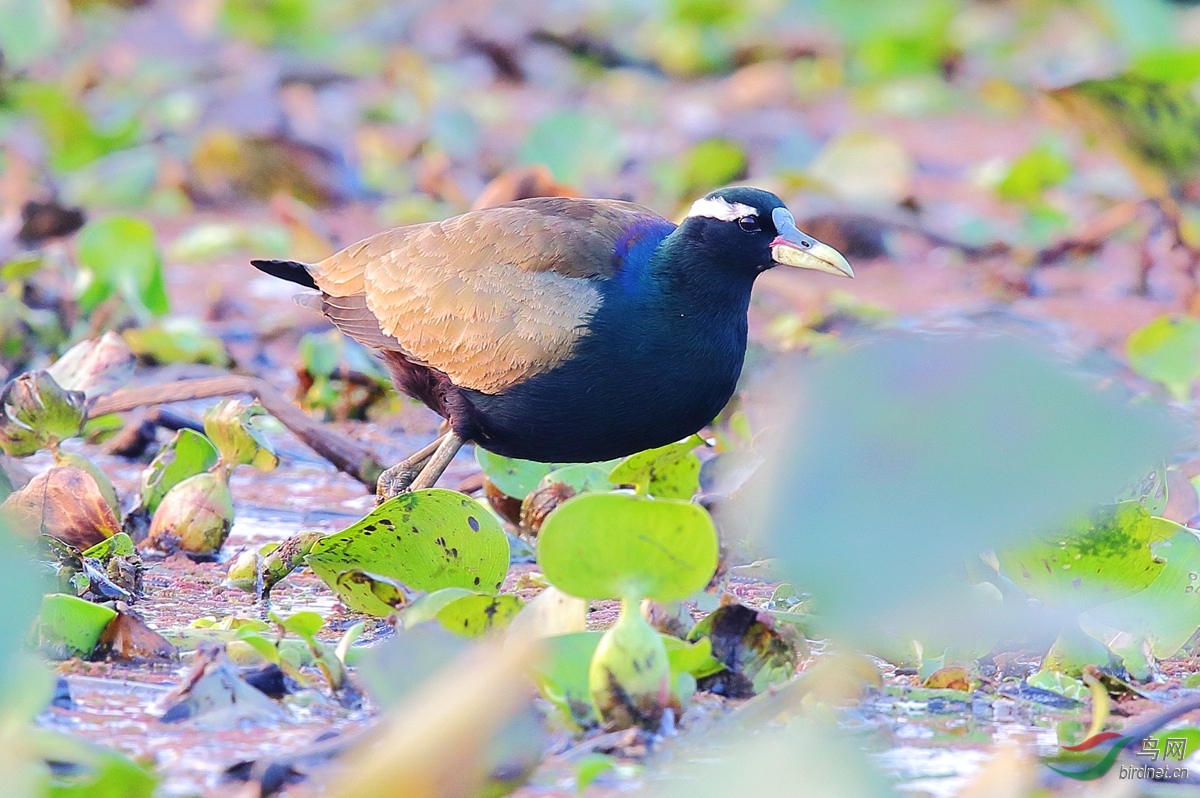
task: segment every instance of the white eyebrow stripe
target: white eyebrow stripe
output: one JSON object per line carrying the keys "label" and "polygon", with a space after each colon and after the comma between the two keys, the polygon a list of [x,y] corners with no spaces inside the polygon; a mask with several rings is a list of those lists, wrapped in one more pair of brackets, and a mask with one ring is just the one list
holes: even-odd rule
{"label": "white eyebrow stripe", "polygon": [[725,221],[735,221],[744,217],[759,214],[757,208],[740,203],[731,203],[722,197],[718,196],[698,199],[693,203],[687,217],[707,217]]}

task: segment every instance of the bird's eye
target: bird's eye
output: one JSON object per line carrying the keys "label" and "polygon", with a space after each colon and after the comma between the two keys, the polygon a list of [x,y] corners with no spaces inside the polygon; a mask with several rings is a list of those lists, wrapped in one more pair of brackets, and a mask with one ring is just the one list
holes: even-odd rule
{"label": "bird's eye", "polygon": [[738,221],[739,226],[744,232],[751,233],[761,232],[761,227],[759,217],[755,215],[741,217]]}

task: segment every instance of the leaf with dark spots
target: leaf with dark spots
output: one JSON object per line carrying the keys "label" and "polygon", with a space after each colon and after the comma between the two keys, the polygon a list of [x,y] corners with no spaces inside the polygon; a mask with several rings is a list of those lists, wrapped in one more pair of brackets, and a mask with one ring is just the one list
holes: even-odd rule
{"label": "leaf with dark spots", "polygon": [[[327,536],[314,545],[307,559],[312,569],[336,591],[347,606],[357,611],[378,615],[388,615],[394,610],[364,587],[339,586],[339,575],[356,569],[381,578],[395,580],[413,590],[430,592],[449,587],[476,588],[478,580],[485,584],[502,583],[508,567],[508,541],[497,520],[472,501],[463,502],[461,494],[449,490],[431,489],[401,495],[379,506],[363,520],[343,531]],[[474,516],[480,526],[477,532],[465,520]],[[377,527],[373,535],[365,534],[367,526]]]}
{"label": "leaf with dark spots", "polygon": [[417,597],[416,593],[398,580],[372,573],[357,568],[344,571],[337,576],[335,590],[346,605],[363,606],[365,612],[374,615],[385,616],[412,603]]}

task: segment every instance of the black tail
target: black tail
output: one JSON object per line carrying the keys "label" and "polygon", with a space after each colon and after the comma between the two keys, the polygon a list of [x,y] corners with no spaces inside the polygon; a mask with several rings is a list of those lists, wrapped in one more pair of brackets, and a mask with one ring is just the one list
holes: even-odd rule
{"label": "black tail", "polygon": [[308,288],[317,289],[318,287],[307,269],[306,265],[298,262],[282,260],[252,260],[251,265],[265,273],[278,278],[295,283]]}

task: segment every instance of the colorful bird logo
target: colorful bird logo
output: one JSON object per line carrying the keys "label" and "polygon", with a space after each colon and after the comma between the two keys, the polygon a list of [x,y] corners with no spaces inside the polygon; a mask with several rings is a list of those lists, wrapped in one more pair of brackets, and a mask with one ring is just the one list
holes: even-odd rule
{"label": "colorful bird logo", "polygon": [[1123,736],[1113,731],[1106,731],[1090,736],[1079,744],[1068,746],[1062,746],[1063,751],[1082,752],[1104,747],[1103,755],[1089,767],[1076,771],[1066,770],[1050,765],[1046,765],[1062,776],[1075,780],[1084,781],[1095,780],[1105,775],[1112,767],[1121,751],[1131,742],[1132,738]]}

